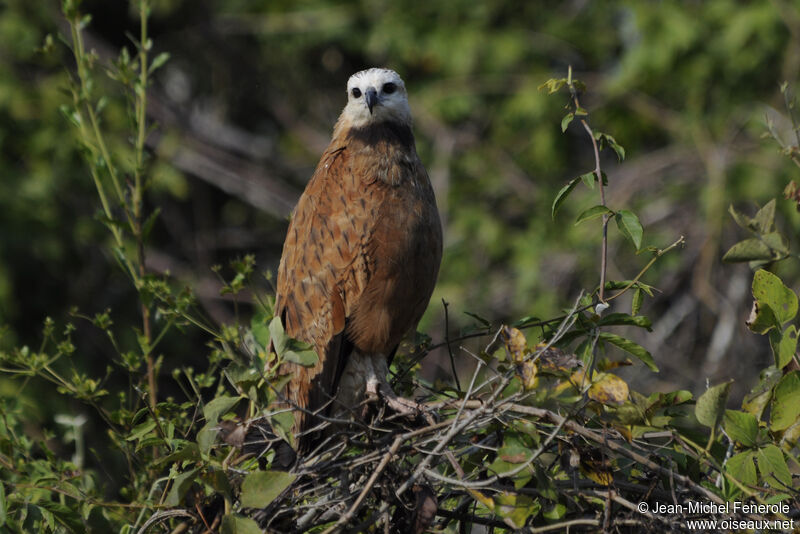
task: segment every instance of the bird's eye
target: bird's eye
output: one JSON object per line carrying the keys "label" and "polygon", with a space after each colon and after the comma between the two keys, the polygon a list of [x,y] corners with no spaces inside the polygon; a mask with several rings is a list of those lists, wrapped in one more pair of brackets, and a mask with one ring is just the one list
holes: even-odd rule
{"label": "bird's eye", "polygon": [[358,88],[353,88],[351,92],[353,97],[356,98],[360,98],[362,94],[360,89]]}
{"label": "bird's eye", "polygon": [[393,82],[389,82],[384,84],[382,89],[383,93],[387,94],[391,94],[394,93],[397,87],[396,84],[392,83]]}

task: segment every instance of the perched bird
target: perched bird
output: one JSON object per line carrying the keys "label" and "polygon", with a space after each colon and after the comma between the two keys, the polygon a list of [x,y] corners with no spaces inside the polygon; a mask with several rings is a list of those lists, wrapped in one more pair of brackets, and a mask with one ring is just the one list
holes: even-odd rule
{"label": "perched bird", "polygon": [[281,371],[292,375],[286,390],[287,399],[299,408],[295,413],[295,434],[300,433],[299,450],[310,444],[302,434],[317,423],[313,414],[343,416],[354,410],[367,397],[382,397],[393,410],[407,413],[418,408],[415,402],[396,396],[387,381],[388,366],[402,337],[418,323],[429,301],[438,274],[442,251],[442,229],[430,180],[416,152],[411,115],[404,82],[393,70],[373,68],[352,74],[347,85],[348,101],[335,125],[332,139],[299,201],[289,225],[278,272],[275,310],[289,336],[313,344],[320,360],[313,368],[286,363]]}

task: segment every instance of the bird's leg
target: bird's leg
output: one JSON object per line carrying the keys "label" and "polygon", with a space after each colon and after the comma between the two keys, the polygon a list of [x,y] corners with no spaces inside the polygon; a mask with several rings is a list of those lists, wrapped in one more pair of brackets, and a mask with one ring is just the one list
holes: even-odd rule
{"label": "bird's leg", "polygon": [[368,358],[368,371],[366,385],[366,391],[365,396],[368,403],[376,400],[379,398],[380,382],[376,373]]}
{"label": "bird's leg", "polygon": [[411,399],[408,399],[397,395],[393,390],[387,379],[388,372],[388,368],[385,356],[378,354],[372,356],[372,372],[367,381],[367,392],[368,396],[370,393],[371,383],[376,383],[378,393],[382,396],[389,407],[400,415],[414,417],[424,412],[424,406]]}

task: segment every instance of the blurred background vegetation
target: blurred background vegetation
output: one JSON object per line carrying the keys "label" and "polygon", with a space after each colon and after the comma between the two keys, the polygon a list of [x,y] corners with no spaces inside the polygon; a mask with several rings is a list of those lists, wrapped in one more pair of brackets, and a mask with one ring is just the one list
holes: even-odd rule
{"label": "blurred background vegetation", "polygon": [[[779,0],[741,3],[733,0],[639,2],[408,0],[378,1],[247,1],[163,0],[154,4],[150,30],[156,53],[169,52],[170,60],[157,72],[148,97],[150,118],[157,126],[148,141],[156,162],[146,207],[162,209],[147,248],[148,268],[193,286],[206,314],[217,323],[232,323],[237,312],[211,267],[253,252],[260,270],[276,271],[289,214],[326,144],[345,97],[345,82],[354,71],[380,65],[399,71],[409,90],[419,151],[435,187],[445,229],[444,261],[437,288],[421,328],[437,342],[444,338],[443,298],[448,302],[451,333],[474,323],[465,310],[497,322],[531,315],[550,319],[572,303],[582,288],[594,288],[599,276],[599,225],[572,225],[575,215],[596,203],[595,193],[580,185],[553,222],[549,212],[554,195],[567,181],[594,168],[591,146],[577,121],[563,135],[559,127],[567,96],[548,96],[537,89],[547,78],[564,76],[569,64],[590,89],[581,102],[596,129],[611,133],[626,148],[627,160],[619,163],[613,152],[603,151],[610,207],[635,210],[645,227],[644,245],[663,248],[684,234],[686,247],[663,258],[643,279],[661,290],[641,311],[653,319],[654,333],[637,339],[652,353],[661,371],[656,376],[637,363],[627,374],[639,391],[689,389],[699,394],[707,383],[736,378],[739,397],[755,383],[753,373],[772,360],[767,343],[745,330],[751,275],[746,265],[723,265],[719,259],[729,246],[744,237],[726,212],[730,203],[748,214],[781,191],[795,171],[773,140],[762,140],[768,113],[785,132],[785,108],[779,85],[799,79],[800,11],[796,3]],[[137,295],[111,256],[108,232],[97,218],[98,200],[71,128],[58,109],[68,101],[70,53],[58,38],[68,29],[55,2],[7,0],[0,5],[0,319],[4,326],[0,347],[38,345],[45,316],[65,322],[73,307],[90,316],[111,307],[116,324],[139,324]],[[114,60],[139,24],[134,10],[127,2],[85,1],[81,10],[92,15],[85,39],[104,65]],[[80,320],[73,339],[78,351],[72,361],[78,370],[102,375],[114,351],[103,332]],[[50,425],[56,413],[85,411],[34,385],[23,390],[33,427]],[[190,332],[164,340],[158,351],[177,368],[181,362],[202,368],[206,353],[204,336]],[[646,262],[618,233],[611,232],[609,278],[630,280]],[[102,118],[115,151],[130,151],[124,97],[107,81],[119,98],[110,100]],[[447,377],[447,354],[432,353],[422,367],[427,378]],[[800,221],[790,202],[779,201],[783,230],[793,237]],[[21,382],[0,381],[1,395],[17,395]],[[781,264],[785,281],[798,280],[797,265]]]}

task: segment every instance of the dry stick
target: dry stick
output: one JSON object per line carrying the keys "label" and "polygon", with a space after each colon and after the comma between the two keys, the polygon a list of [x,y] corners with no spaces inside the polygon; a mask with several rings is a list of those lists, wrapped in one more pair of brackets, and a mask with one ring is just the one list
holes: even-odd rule
{"label": "dry stick", "polygon": [[659,515],[653,514],[652,512],[639,510],[637,505],[620,496],[613,490],[606,491],[592,490],[588,490],[580,493],[590,496],[608,500],[612,500],[617,503],[630,510],[668,525],[672,523],[669,519]]}
{"label": "dry stick", "polygon": [[[601,444],[645,466],[666,476],[674,476],[678,482],[693,489],[708,499],[719,504],[724,502],[720,497],[685,476],[676,474],[671,470],[660,465],[639,454],[616,443],[608,440],[603,436],[573,421],[567,420],[565,424],[566,428],[586,438]],[[565,418],[556,413],[544,409],[515,404],[511,406],[511,410],[549,420],[555,424],[559,424]]]}
{"label": "dry stick", "polygon": [[[321,534],[329,534],[339,529],[347,523],[358,510],[367,493],[375,483],[379,475],[385,468],[392,456],[396,453],[399,448],[400,444],[409,439],[436,429],[442,428],[452,425],[450,420],[430,425],[424,428],[408,432],[396,437],[389,450],[384,456],[376,470],[370,478],[356,501],[346,513],[338,519],[336,523]],[[388,507],[388,505],[380,509],[378,515],[383,513]],[[459,431],[466,425],[461,425],[458,430]],[[434,450],[433,455],[440,451]],[[448,435],[452,433],[452,428]],[[402,493],[398,491],[398,495]]]}
{"label": "dry stick", "polygon": [[[486,411],[486,406],[482,406],[474,410],[465,416],[465,421],[449,430],[447,434],[440,439],[437,445],[430,454],[423,459],[408,479],[395,491],[395,495],[399,498],[427,469],[432,459],[436,457],[449,442],[452,438]],[[489,400],[488,405],[490,405],[511,380],[508,376],[505,381],[501,384]],[[390,506],[389,502],[384,502],[378,511],[372,515],[381,516]],[[328,534],[341,526],[337,520],[337,525],[326,531],[322,534]]]}
{"label": "dry stick", "polygon": [[[671,470],[662,466],[635,452],[607,439],[600,434],[549,410],[513,403],[508,405],[508,410],[527,415],[531,415],[541,419],[549,420],[553,424],[562,425],[573,432],[599,444],[606,446],[613,451],[623,455],[648,468],[666,476],[672,477],[681,484],[694,490],[708,499],[720,504],[724,502],[721,498],[685,476],[677,474]],[[478,408],[481,404],[488,407],[490,403],[478,400],[473,400],[466,403],[466,408]],[[446,482],[465,485],[464,481],[453,479],[447,479]],[[447,478],[437,474],[432,477],[439,479]],[[467,483],[480,485],[483,481],[475,483]],[[445,407],[447,402],[439,405]]]}
{"label": "dry stick", "polygon": [[459,508],[452,510],[448,510],[443,508],[439,508],[436,513],[437,516],[452,520],[463,521],[467,516],[469,521],[469,522],[491,527],[497,527],[505,529],[508,529],[508,525],[505,522],[487,517],[476,516],[474,515],[465,516],[465,513],[459,513]]}
{"label": "dry stick", "polygon": [[181,509],[176,509],[172,510],[166,510],[157,512],[151,516],[137,532],[137,534],[144,534],[150,526],[158,522],[174,517],[188,517],[194,519],[194,515]]}
{"label": "dry stick", "polygon": [[330,495],[326,495],[317,502],[315,506],[310,507],[308,511],[297,520],[296,527],[298,531],[303,531],[307,528],[313,519],[317,516],[317,512],[322,508],[326,508],[331,500]]}
{"label": "dry stick", "polygon": [[611,502],[611,496],[614,490],[609,490],[607,493],[607,497],[605,502],[603,514],[603,531],[608,533],[610,526]]}
{"label": "dry stick", "polygon": [[510,470],[479,481],[471,482],[455,479],[442,475],[435,471],[428,469],[425,470],[425,474],[430,477],[452,485],[459,486],[466,488],[472,488],[485,487],[493,484],[498,481],[501,477],[512,477],[530,466],[547,448],[552,441],[568,421],[565,417],[562,422],[558,424],[537,450],[532,455],[527,461]]}
{"label": "dry stick", "polygon": [[[399,498],[420,476],[428,471],[428,467],[433,458],[437,457],[453,438],[476,419],[488,411],[494,411],[492,407],[494,402],[515,375],[509,372],[502,380],[486,403],[478,401],[469,401],[466,397],[461,403],[461,408],[452,421],[432,424],[425,428],[409,432],[397,437],[355,502],[346,513],[341,516],[334,525],[325,530],[322,534],[330,534],[339,530],[348,523],[357,512],[369,492],[388,463],[398,450],[401,443],[416,435],[426,433],[438,427],[450,426],[449,430],[438,442],[435,448],[423,459],[409,478],[396,490],[395,495]],[[570,313],[564,320],[550,342],[540,352],[550,347],[569,327],[575,320],[574,311],[580,300],[579,296]],[[378,511],[373,515],[380,518],[391,504],[384,502]],[[476,408],[468,414],[463,414],[463,407],[474,402]],[[470,386],[470,395],[478,370],[479,364]],[[462,416],[465,420],[459,422]]]}
{"label": "dry stick", "polygon": [[[465,420],[461,424],[451,427],[447,434],[440,439],[436,447],[420,463],[411,475],[394,493],[398,498],[427,470],[430,463],[455,436],[480,416],[487,412],[487,408],[491,407],[496,399],[510,382],[515,374],[509,373],[501,382],[487,401],[465,416]],[[551,347],[576,320],[575,313],[581,298],[582,294],[576,300],[571,311],[564,319],[551,340],[538,352],[540,353]],[[379,516],[385,512],[391,504],[385,501],[375,515]],[[336,526],[322,534],[327,534],[337,527]]]}
{"label": "dry stick", "polygon": [[478,359],[477,362],[476,367],[466,393],[464,399],[459,408],[455,418],[454,417],[453,425],[454,425],[463,412],[465,405],[472,393],[474,385],[480,370],[485,364],[482,359]]}
{"label": "dry stick", "polygon": [[369,491],[370,491],[380,475],[388,464],[389,460],[393,457],[404,440],[402,436],[398,436],[394,441],[392,445],[382,459],[378,466],[369,479],[356,500],[348,511],[340,517],[336,524],[323,532],[323,534],[327,534],[334,531],[339,527],[345,525],[357,512]]}

